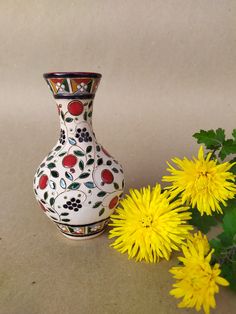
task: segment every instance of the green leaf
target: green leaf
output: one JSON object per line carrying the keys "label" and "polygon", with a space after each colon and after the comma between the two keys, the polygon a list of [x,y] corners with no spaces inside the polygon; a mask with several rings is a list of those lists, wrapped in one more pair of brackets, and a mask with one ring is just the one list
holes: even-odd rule
{"label": "green leaf", "polygon": [[236,129],[233,129],[232,134],[232,135],[234,139],[235,142],[236,140]]}
{"label": "green leaf", "polygon": [[114,187],[117,191],[119,189],[119,185],[116,183],[114,183]]}
{"label": "green leaf", "polygon": [[97,160],[97,164],[98,166],[103,164],[103,160],[104,159],[100,158]]}
{"label": "green leaf", "polygon": [[64,156],[67,152],[63,152],[58,155],[60,157]]}
{"label": "green leaf", "polygon": [[55,168],[56,167],[55,163],[50,163],[46,166],[50,169]]}
{"label": "green leaf", "polygon": [[55,178],[59,177],[59,173],[58,172],[53,170],[52,172],[51,170],[51,175]]}
{"label": "green leaf", "polygon": [[66,218],[64,219],[60,219],[64,222],[69,222],[71,220]]}
{"label": "green leaf", "polygon": [[54,157],[53,155],[52,155],[48,157],[47,160],[48,161],[52,160]]}
{"label": "green leaf", "polygon": [[61,117],[63,121],[64,119],[64,114],[61,109]]}
{"label": "green leaf", "polygon": [[92,146],[88,146],[86,150],[86,152],[87,154],[91,152],[92,150]]}
{"label": "green leaf", "polygon": [[62,215],[60,216],[68,216],[69,214],[70,213],[64,212],[60,214]]}
{"label": "green leaf", "polygon": [[44,196],[45,201],[48,197],[48,192],[45,192],[44,195]]}
{"label": "green leaf", "polygon": [[93,206],[93,208],[95,208],[99,207],[102,203],[103,202],[96,202]]}
{"label": "green leaf", "polygon": [[193,137],[197,139],[197,143],[205,145],[207,149],[216,150],[220,148],[225,140],[225,132],[223,129],[219,128],[216,131],[212,130],[204,131],[206,130],[200,130],[200,132],[194,134]]}
{"label": "green leaf", "polygon": [[82,173],[79,177],[81,179],[87,178],[90,174],[85,172],[86,173]]}
{"label": "green leaf", "polygon": [[235,260],[230,263],[223,263],[223,265],[221,265],[221,276],[225,278],[225,279],[229,281],[230,285],[229,287],[234,291],[236,292],[236,262]]}
{"label": "green leaf", "polygon": [[53,198],[50,198],[49,202],[52,207],[53,205],[55,201],[56,200],[52,197]]}
{"label": "green leaf", "polygon": [[92,165],[94,163],[94,159],[90,158],[92,159],[90,159],[87,161],[87,165]]}
{"label": "green leaf", "polygon": [[206,234],[211,228],[212,227],[217,225],[217,222],[214,216],[209,216],[205,215],[201,216],[200,212],[196,209],[192,209],[192,217],[190,223],[191,224],[195,226],[201,231]]}
{"label": "green leaf", "polygon": [[223,220],[223,228],[225,233],[233,239],[236,233],[236,207],[233,209],[228,209],[225,213]]}
{"label": "green leaf", "polygon": [[219,154],[219,157],[222,159],[220,160],[224,160],[227,156],[231,154],[235,154],[236,152],[236,143],[231,139],[227,140],[223,143],[223,146]]}
{"label": "green leaf", "polygon": [[72,123],[73,119],[69,117],[68,116],[65,120],[65,121],[70,123],[71,121]]}
{"label": "green leaf", "polygon": [[79,167],[81,170],[82,172],[84,169],[84,164],[82,160],[80,160],[79,163]]}
{"label": "green leaf", "polygon": [[85,155],[82,151],[78,150],[74,151],[74,154],[77,156],[81,157]]}
{"label": "green leaf", "polygon": [[102,191],[97,194],[98,197],[102,197],[106,195],[106,192]]}
{"label": "green leaf", "polygon": [[80,186],[80,184],[76,182],[74,182],[68,186],[68,189],[75,190],[77,190]]}
{"label": "green leaf", "polygon": [[[62,146],[61,147],[60,145],[56,147],[55,150],[55,151],[59,151],[60,150]],[[47,160],[49,160],[48,158]],[[53,159],[53,156],[52,157]]]}
{"label": "green leaf", "polygon": [[100,216],[104,213],[105,209],[106,208],[102,208],[99,212],[99,216]]}

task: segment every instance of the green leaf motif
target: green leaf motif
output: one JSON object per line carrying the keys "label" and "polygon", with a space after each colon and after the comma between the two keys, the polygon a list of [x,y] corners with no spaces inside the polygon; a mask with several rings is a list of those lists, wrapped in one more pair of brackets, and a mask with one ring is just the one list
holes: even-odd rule
{"label": "green leaf motif", "polygon": [[81,170],[82,172],[84,169],[84,163],[81,159],[79,162],[79,167]]}
{"label": "green leaf motif", "polygon": [[58,155],[60,157],[64,156],[67,152],[63,152]]}
{"label": "green leaf motif", "polygon": [[59,177],[59,173],[56,171],[52,170],[51,173],[51,175],[55,178]]}
{"label": "green leaf motif", "polygon": [[70,213],[64,212],[60,214],[62,215],[60,216],[68,216],[69,214]]}
{"label": "green leaf motif", "polygon": [[46,166],[50,169],[55,168],[56,167],[55,163],[50,163]]}
{"label": "green leaf motif", "polygon": [[53,155],[52,155],[48,157],[47,160],[48,161],[52,160],[54,157]]}
{"label": "green leaf motif", "polygon": [[52,197],[53,198],[50,198],[49,202],[52,207],[53,205],[55,201],[56,200]]}
{"label": "green leaf motif", "polygon": [[75,190],[77,190],[80,186],[80,184],[76,182],[74,182],[68,186],[68,189]]}
{"label": "green leaf motif", "polygon": [[45,201],[48,197],[48,192],[45,192],[44,195],[44,196]]}
{"label": "green leaf motif", "polygon": [[94,163],[94,159],[90,158],[87,162],[87,165],[92,165]]}
{"label": "green leaf motif", "polygon": [[197,139],[197,143],[205,145],[207,149],[211,149],[216,150],[220,148],[225,140],[225,132],[223,129],[219,128],[216,131],[212,130],[204,131],[206,130],[200,130],[200,132],[193,135],[193,137]]}
{"label": "green leaf motif", "polygon": [[97,208],[103,203],[101,202],[96,202],[93,206],[93,208]]}
{"label": "green leaf motif", "polygon": [[91,152],[92,150],[92,146],[88,146],[86,150],[86,152],[87,154]]}
{"label": "green leaf motif", "polygon": [[81,157],[85,155],[82,151],[78,150],[74,151],[74,154],[77,156]]}
{"label": "green leaf motif", "polygon": [[73,121],[73,119],[69,117],[68,117],[64,120],[69,123]]}
{"label": "green leaf motif", "polygon": [[82,173],[79,177],[81,179],[87,178],[90,174],[85,172],[86,173]]}
{"label": "green leaf motif", "polygon": [[67,218],[63,219],[65,218],[61,219],[63,222],[70,222],[70,219]]}
{"label": "green leaf motif", "polygon": [[104,159],[100,158],[97,160],[97,164],[98,166],[103,164],[103,160]]}
{"label": "green leaf motif", "polygon": [[62,120],[64,120],[64,116],[65,117],[63,112],[61,110],[61,116]]}
{"label": "green leaf motif", "polygon": [[102,197],[106,195],[106,192],[102,191],[97,194],[98,197]]}
{"label": "green leaf motif", "polygon": [[[62,146],[61,147],[60,145],[56,147],[55,150],[55,151],[59,151],[60,150]],[[52,157],[53,159],[53,156]]]}
{"label": "green leaf motif", "polygon": [[102,208],[99,212],[99,216],[100,216],[105,212],[105,208]]}
{"label": "green leaf motif", "polygon": [[114,183],[114,187],[117,191],[119,189],[119,185],[116,183]]}

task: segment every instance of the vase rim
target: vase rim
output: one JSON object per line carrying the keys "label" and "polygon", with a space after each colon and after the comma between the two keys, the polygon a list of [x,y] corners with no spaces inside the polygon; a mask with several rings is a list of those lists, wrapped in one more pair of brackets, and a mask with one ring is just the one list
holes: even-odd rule
{"label": "vase rim", "polygon": [[50,78],[88,78],[86,77],[93,78],[100,78],[103,76],[99,73],[91,72],[47,72],[49,73],[44,73],[43,75],[45,79]]}

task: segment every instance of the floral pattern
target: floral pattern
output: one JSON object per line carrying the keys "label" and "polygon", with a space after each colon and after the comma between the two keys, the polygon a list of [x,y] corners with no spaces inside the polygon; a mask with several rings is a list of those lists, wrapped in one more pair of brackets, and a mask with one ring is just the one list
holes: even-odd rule
{"label": "floral pattern", "polygon": [[67,235],[75,237],[88,236],[101,231],[105,228],[110,216],[114,211],[123,192],[124,186],[124,177],[122,167],[97,141],[92,129],[92,117],[93,99],[57,99],[57,103],[61,126],[60,135],[58,142],[52,150],[39,166],[35,175],[34,182],[34,191],[38,202],[43,210],[50,219],[55,222],[60,230]]}

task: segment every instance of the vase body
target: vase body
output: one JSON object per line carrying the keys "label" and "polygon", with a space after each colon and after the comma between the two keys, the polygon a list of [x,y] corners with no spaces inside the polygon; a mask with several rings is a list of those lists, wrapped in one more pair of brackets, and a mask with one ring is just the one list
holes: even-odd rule
{"label": "vase body", "polygon": [[47,73],[44,76],[52,92],[56,102],[60,119],[60,133],[59,140],[51,151],[45,158],[37,169],[34,179],[34,190],[36,198],[40,206],[48,217],[53,221],[61,232],[66,236],[73,239],[90,238],[98,235],[103,232],[109,220],[109,216],[113,213],[123,192],[124,186],[124,177],[122,167],[97,141],[92,128],[93,100],[102,75],[96,73],[66,72],[60,72],[58,73]]}

